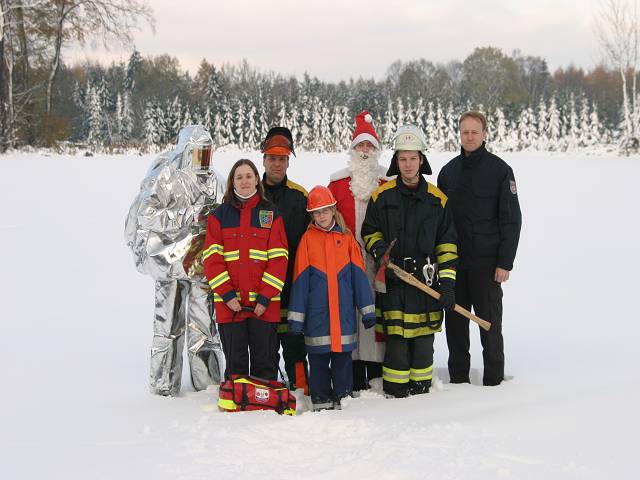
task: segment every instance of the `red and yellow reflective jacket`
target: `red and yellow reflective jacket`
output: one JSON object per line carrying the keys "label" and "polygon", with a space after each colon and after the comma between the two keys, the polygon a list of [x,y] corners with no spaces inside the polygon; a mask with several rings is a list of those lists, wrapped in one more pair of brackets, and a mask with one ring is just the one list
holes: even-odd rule
{"label": "red and yellow reflective jacket", "polygon": [[228,323],[241,320],[253,316],[252,312],[243,311],[236,314],[224,303],[236,297],[243,307],[255,307],[257,301],[268,308],[259,319],[269,322],[280,322],[280,295],[285,281],[288,259],[288,246],[282,216],[273,204],[261,201],[257,194],[240,206],[225,202],[209,217],[203,255],[204,271],[214,295],[217,323]]}

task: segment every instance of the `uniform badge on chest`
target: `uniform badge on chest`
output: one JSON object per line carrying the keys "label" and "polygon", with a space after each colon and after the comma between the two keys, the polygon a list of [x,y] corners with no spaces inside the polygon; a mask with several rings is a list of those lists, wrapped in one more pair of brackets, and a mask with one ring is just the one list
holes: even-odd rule
{"label": "uniform badge on chest", "polygon": [[263,228],[271,228],[273,223],[274,212],[272,211],[264,210],[260,210],[259,213],[259,218],[260,226]]}

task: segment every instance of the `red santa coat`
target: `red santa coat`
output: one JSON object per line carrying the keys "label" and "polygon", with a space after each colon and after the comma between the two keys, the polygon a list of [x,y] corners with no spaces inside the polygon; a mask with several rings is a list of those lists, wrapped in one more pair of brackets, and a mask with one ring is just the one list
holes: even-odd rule
{"label": "red santa coat", "polygon": [[[351,176],[351,171],[346,168],[331,175],[328,187],[336,199],[336,208],[343,216],[346,224],[353,234],[360,246],[370,287],[376,274],[374,259],[366,252],[360,231],[365,216],[368,200],[355,200],[350,188]],[[382,339],[376,340],[374,329],[364,329],[362,322],[358,318],[358,347],[353,353],[353,359],[376,362],[382,362],[384,358],[384,344]],[[379,186],[389,180],[385,175],[387,167],[380,166],[378,174],[379,178]]]}

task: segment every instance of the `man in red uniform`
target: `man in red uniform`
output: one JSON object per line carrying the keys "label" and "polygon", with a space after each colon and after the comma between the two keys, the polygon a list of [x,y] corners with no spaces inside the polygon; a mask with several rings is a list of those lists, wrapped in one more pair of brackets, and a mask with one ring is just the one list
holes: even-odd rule
{"label": "man in red uniform", "polygon": [[[348,152],[350,159],[347,167],[331,175],[328,187],[337,201],[337,209],[343,216],[346,224],[360,244],[368,278],[371,286],[375,275],[374,259],[365,251],[360,232],[371,193],[387,180],[385,173],[387,169],[378,163],[381,153],[381,143],[372,123],[372,117],[368,111],[363,111],[355,117],[356,124],[352,137],[352,141]],[[382,377],[382,362],[384,358],[384,342],[382,338],[376,338],[373,329],[367,330],[363,328],[362,322],[358,321],[358,347],[353,353],[353,391],[369,389],[369,380]]]}

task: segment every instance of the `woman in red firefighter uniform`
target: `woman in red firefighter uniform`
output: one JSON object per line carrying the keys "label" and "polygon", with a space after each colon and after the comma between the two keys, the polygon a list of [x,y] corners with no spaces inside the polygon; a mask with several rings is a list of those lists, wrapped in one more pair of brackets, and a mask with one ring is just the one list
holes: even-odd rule
{"label": "woman in red firefighter uniform", "polygon": [[280,293],[283,287],[286,274],[288,258],[288,246],[282,218],[275,206],[265,199],[257,168],[250,160],[242,159],[235,163],[228,176],[226,193],[220,207],[209,217],[203,257],[205,274],[213,291],[216,313],[226,364],[225,377],[229,379],[232,374],[249,375],[272,381],[277,378],[278,350],[277,325],[280,320]]}
{"label": "woman in red firefighter uniform", "polygon": [[288,314],[291,335],[304,333],[310,368],[310,392],[314,410],[340,408],[340,399],[352,393],[352,352],[357,346],[356,307],[360,311],[365,328],[371,328],[375,323],[375,307],[359,246],[352,234],[345,226],[343,218],[336,210],[336,201],[329,189],[322,186],[315,186],[308,195],[307,211],[311,213],[313,220],[301,240],[297,251]]}
{"label": "woman in red firefighter uniform", "polygon": [[398,239],[389,253],[391,261],[424,283],[423,266],[437,263],[439,268],[439,284],[433,283],[442,296],[438,302],[415,287],[404,283],[387,269],[386,292],[379,297],[380,321],[376,328],[386,334],[386,347],[383,368],[383,390],[388,396],[398,397],[429,392],[432,378],[434,333],[440,331],[443,318],[442,309],[450,309],[455,303],[454,287],[456,275],[455,266],[457,259],[456,234],[451,214],[447,206],[447,197],[436,187],[425,180],[422,174],[431,174],[431,169],[423,152],[427,148],[423,133],[415,126],[407,125],[400,128],[394,136],[394,154],[386,176],[397,175],[396,179],[384,184],[374,192],[368,205],[361,231],[366,249],[379,263],[392,240]]}

